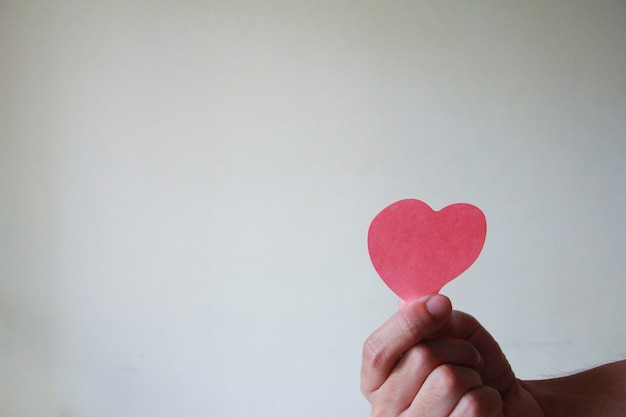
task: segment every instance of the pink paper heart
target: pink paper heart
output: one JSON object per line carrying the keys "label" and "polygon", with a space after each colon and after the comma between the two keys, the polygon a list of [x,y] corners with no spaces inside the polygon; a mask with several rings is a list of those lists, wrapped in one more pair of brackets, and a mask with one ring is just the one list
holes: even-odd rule
{"label": "pink paper heart", "polygon": [[438,211],[434,211],[424,202],[413,199],[405,199],[392,204],[383,210],[373,219],[368,232],[368,246],[370,257],[374,267],[387,286],[403,300],[409,302],[423,295],[436,293],[447,283],[454,279],[471,266],[480,254],[486,238],[486,220],[482,211],[473,205],[462,203],[450,205]]}

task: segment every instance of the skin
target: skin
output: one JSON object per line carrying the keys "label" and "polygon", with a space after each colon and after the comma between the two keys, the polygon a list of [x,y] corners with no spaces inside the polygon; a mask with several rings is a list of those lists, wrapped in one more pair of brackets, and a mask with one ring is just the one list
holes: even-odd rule
{"label": "skin", "polygon": [[449,299],[441,295],[430,295],[404,306],[370,336],[364,342],[361,375],[361,391],[372,406],[372,417],[542,417],[606,417],[626,414],[626,360],[568,377],[538,381],[521,381],[517,379],[498,344],[476,319],[465,313],[453,310]]}

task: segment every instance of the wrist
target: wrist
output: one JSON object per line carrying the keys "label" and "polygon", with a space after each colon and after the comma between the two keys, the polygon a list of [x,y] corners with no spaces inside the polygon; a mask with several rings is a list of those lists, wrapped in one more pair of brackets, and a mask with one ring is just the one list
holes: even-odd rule
{"label": "wrist", "polygon": [[529,381],[520,381],[521,386],[533,396],[544,412],[545,417],[613,417],[619,415],[626,415],[626,361],[620,361],[568,376],[552,379]]}

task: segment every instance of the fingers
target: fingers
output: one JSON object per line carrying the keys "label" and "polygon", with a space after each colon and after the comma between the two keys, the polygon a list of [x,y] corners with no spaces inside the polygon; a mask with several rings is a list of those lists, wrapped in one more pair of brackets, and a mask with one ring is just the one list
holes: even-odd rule
{"label": "fingers", "polygon": [[405,305],[367,339],[363,347],[363,360],[361,372],[361,390],[372,406],[372,416],[393,416],[414,417],[427,415],[431,417],[503,417],[503,405],[517,383],[514,375],[505,357],[497,343],[475,318],[467,314],[452,310],[449,298],[434,294]]}
{"label": "fingers", "polygon": [[454,311],[448,324],[442,332],[442,336],[466,340],[476,347],[485,363],[485,367],[482,372],[483,382],[497,389],[501,396],[505,396],[512,386],[517,383],[515,376],[506,358],[499,345],[485,328],[472,316],[462,312]]}
{"label": "fingers", "polygon": [[423,340],[405,352],[392,370],[390,375],[380,388],[371,394],[369,398],[370,402],[377,407],[385,410],[390,415],[398,415],[409,407],[431,373],[444,364],[450,364],[480,371],[482,364],[480,356],[474,347],[466,341],[450,339],[446,340],[439,339]]}
{"label": "fingers", "polygon": [[457,405],[466,394],[473,389],[479,388],[482,384],[482,380],[478,372],[472,369],[466,367],[455,365],[446,364],[438,367],[430,373],[423,385],[417,394],[407,414],[411,416],[418,416],[427,415],[430,417],[448,417],[455,409]]}
{"label": "fingers", "polygon": [[366,340],[363,346],[363,356],[361,372],[361,389],[365,396],[381,387],[404,352],[424,339],[435,334],[449,322],[452,310],[451,304],[448,298],[441,295],[432,295],[423,297],[416,301],[407,305],[395,314]]}
{"label": "fingers", "polygon": [[497,417],[502,416],[502,400],[499,393],[494,388],[484,385],[479,373],[473,369],[461,366],[445,364],[435,369],[429,376],[405,415],[409,416],[450,417]]}
{"label": "fingers", "polygon": [[372,416],[394,416],[415,417],[421,416],[438,417],[502,417],[502,400],[498,392],[494,388],[484,385],[479,372],[472,368],[464,366],[448,364],[442,364],[434,369],[427,377],[412,400],[400,402],[400,398],[389,393],[372,402]]}
{"label": "fingers", "polygon": [[489,386],[483,386],[470,390],[464,394],[449,417],[498,417],[502,416],[502,411],[503,407],[502,400],[499,393],[493,388]]}

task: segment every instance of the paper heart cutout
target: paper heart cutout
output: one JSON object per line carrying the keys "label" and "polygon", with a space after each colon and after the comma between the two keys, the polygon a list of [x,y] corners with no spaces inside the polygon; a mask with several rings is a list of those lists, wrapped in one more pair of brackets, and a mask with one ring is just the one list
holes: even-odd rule
{"label": "paper heart cutout", "polygon": [[464,203],[453,204],[435,212],[424,202],[413,199],[405,199],[392,204],[381,211],[372,221],[368,233],[368,250],[374,267],[387,286],[403,300],[409,302],[427,294],[437,293],[447,283],[454,279],[470,267],[481,253],[486,237],[486,220],[482,211],[473,205]]}

